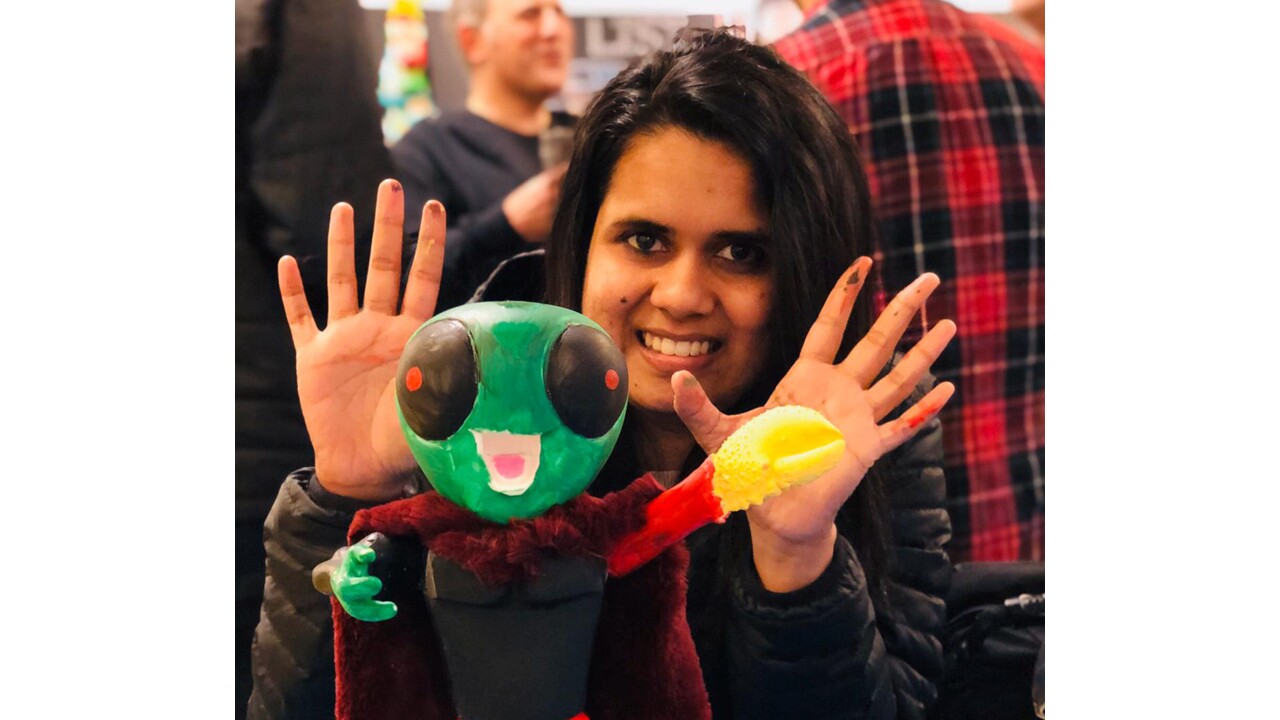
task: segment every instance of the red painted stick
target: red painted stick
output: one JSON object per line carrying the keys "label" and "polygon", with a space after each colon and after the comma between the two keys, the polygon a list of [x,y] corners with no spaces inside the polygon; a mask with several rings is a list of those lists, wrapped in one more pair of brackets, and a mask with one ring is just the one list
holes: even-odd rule
{"label": "red painted stick", "polygon": [[607,560],[610,575],[623,576],[638,568],[699,528],[711,522],[723,523],[728,515],[722,508],[720,500],[713,491],[714,466],[710,457],[702,465],[683,481],[654,498],[647,506],[645,526],[622,540]]}

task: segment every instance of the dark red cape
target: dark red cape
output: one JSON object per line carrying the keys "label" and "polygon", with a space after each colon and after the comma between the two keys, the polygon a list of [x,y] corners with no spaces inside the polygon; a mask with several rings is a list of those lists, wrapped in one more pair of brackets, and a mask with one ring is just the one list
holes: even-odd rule
{"label": "dark red cape", "polygon": [[[586,712],[592,720],[710,720],[710,708],[685,614],[687,551],[679,542],[650,563],[623,578],[609,577],[593,650]],[[501,525],[485,520],[432,492],[358,512],[347,535],[351,544],[376,531],[391,536],[414,536],[434,552],[467,568],[489,584],[527,579],[536,575],[539,558],[548,553],[607,557],[622,537],[643,526],[645,505],[663,489],[649,474],[621,491],[599,498],[583,495],[530,520]],[[393,620],[369,624],[351,618],[333,601],[337,682],[336,714],[339,720],[456,720],[445,666],[424,597],[417,595],[415,601],[401,603]]]}

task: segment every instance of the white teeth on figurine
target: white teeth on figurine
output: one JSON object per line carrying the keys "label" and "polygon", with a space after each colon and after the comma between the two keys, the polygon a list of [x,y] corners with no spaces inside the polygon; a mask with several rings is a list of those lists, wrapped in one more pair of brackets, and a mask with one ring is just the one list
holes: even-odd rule
{"label": "white teeth on figurine", "polygon": [[676,341],[670,338],[665,338],[643,331],[642,336],[643,343],[646,347],[662,354],[683,357],[690,357],[708,354],[712,347],[712,341]]}
{"label": "white teeth on figurine", "polygon": [[[492,490],[510,496],[519,496],[529,489],[533,482],[540,463],[541,435],[518,434],[502,431],[470,430],[475,438],[477,450],[489,474],[489,486]],[[519,464],[519,473],[511,474],[510,468]]]}

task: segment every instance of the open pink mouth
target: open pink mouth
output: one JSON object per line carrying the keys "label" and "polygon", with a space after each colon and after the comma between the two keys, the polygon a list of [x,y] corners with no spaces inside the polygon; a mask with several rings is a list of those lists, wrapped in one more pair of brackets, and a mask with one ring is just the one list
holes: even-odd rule
{"label": "open pink mouth", "polygon": [[519,477],[524,472],[525,462],[524,456],[513,454],[494,455],[493,460],[494,467],[502,477],[511,479]]}
{"label": "open pink mouth", "polygon": [[541,436],[536,434],[516,434],[504,431],[471,430],[476,440],[476,448],[489,475],[488,488],[511,497],[521,495],[532,485],[540,463]]}

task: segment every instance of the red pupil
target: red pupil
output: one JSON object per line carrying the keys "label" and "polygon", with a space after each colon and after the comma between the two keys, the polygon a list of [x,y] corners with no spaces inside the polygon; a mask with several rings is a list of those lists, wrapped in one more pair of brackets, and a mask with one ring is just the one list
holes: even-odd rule
{"label": "red pupil", "polygon": [[405,383],[409,391],[416,391],[422,386],[422,371],[417,367],[413,367],[406,373]]}
{"label": "red pupil", "polygon": [[616,371],[612,369],[608,369],[605,374],[605,382],[606,386],[609,390],[613,390],[617,388],[619,381],[619,377]]}

